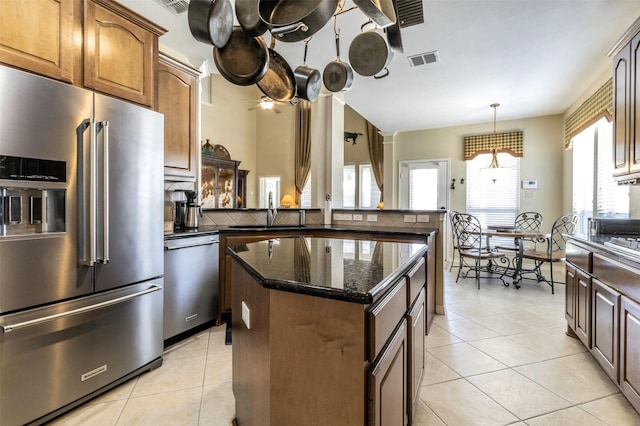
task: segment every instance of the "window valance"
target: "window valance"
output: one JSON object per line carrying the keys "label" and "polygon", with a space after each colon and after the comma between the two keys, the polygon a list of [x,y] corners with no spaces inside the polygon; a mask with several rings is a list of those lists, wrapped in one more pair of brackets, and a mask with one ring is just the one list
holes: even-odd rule
{"label": "window valance", "polygon": [[610,121],[613,119],[613,79],[611,78],[592,95],[575,111],[565,119],[565,138],[564,145],[565,149],[571,149],[571,139],[579,133],[603,117]]}
{"label": "window valance", "polygon": [[498,152],[505,152],[510,154],[515,157],[523,157],[523,131],[513,131],[494,134],[488,134],[469,136],[464,137],[464,160],[470,160],[480,154],[487,153],[492,153],[493,147],[497,147]]}

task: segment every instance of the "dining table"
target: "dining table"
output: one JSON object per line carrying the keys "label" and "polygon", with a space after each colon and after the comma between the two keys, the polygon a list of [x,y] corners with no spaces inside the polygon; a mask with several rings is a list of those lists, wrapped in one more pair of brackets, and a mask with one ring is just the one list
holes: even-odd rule
{"label": "dining table", "polygon": [[493,226],[487,226],[487,228],[482,230],[482,234],[486,239],[487,247],[491,247],[490,238],[505,238],[513,241],[513,246],[502,245],[497,247],[498,250],[510,250],[514,252],[514,256],[513,260],[508,268],[514,287],[519,290],[522,277],[523,268],[522,270],[524,247],[524,241],[530,241],[539,244],[544,245],[544,250],[546,250],[546,246],[551,235],[552,234],[533,230],[524,230],[517,226],[511,225],[502,226],[497,225]]}

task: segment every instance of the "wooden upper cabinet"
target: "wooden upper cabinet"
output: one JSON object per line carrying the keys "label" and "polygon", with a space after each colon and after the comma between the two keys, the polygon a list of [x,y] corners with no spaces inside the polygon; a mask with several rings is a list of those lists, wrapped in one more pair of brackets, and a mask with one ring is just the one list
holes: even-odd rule
{"label": "wooden upper cabinet", "polygon": [[155,82],[157,70],[158,46],[158,38],[165,30],[117,3],[107,0],[85,0],[84,51],[84,86],[108,94],[146,106],[155,108]]}
{"label": "wooden upper cabinet", "polygon": [[197,151],[197,116],[199,71],[161,54],[159,58],[158,73],[158,94],[157,101],[158,111],[164,114],[164,128],[165,178],[169,180],[184,180],[195,181],[196,177]]}
{"label": "wooden upper cabinet", "polygon": [[627,46],[614,57],[614,78],[613,82],[614,110],[614,142],[613,149],[614,171],[614,176],[619,176],[629,173],[629,168],[628,153],[630,109],[630,48]]}
{"label": "wooden upper cabinet", "polygon": [[79,83],[81,73],[80,66],[82,36],[81,31],[81,0],[3,0],[1,4],[2,8],[0,15],[0,62],[48,77],[74,84]]}

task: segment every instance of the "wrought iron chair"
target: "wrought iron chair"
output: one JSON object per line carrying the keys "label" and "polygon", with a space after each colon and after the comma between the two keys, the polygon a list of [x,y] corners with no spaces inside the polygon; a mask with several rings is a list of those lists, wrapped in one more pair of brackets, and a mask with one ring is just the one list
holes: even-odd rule
{"label": "wrought iron chair", "polygon": [[[470,270],[474,270],[476,282],[479,290],[480,286],[481,271],[500,275],[497,277],[492,277],[487,274],[486,278],[499,278],[506,287],[508,285],[503,278],[507,270],[507,267],[499,267],[497,261],[509,264],[505,254],[490,248],[482,244],[485,240],[482,233],[482,229],[479,221],[475,216],[465,213],[454,213],[452,217],[452,226],[460,261],[460,265],[456,281],[457,282],[461,275],[465,278]],[[462,273],[463,267],[469,268],[467,272]],[[482,261],[487,261],[486,265],[482,265]],[[471,261],[470,263],[465,263],[465,259]]]}
{"label": "wrought iron chair", "polygon": [[[451,231],[453,250],[453,255],[452,260],[450,266],[450,272],[451,272],[454,265],[457,251],[457,239],[455,235],[454,229],[453,220],[455,214],[459,212],[452,210],[448,213],[449,219],[449,223],[451,227]],[[459,268],[460,264],[460,261],[459,259],[458,266]]]}
{"label": "wrought iron chair", "polygon": [[[547,245],[546,250],[525,250],[523,254],[523,258],[532,260],[536,263],[532,270],[523,270],[522,273],[535,273],[538,281],[544,281],[548,283],[552,290],[552,294],[554,294],[554,287],[553,264],[557,262],[561,262],[565,260],[565,256],[566,240],[565,235],[570,235],[574,233],[578,222],[578,216],[574,214],[566,214],[556,219],[552,227],[550,236],[547,241]],[[551,278],[550,281],[543,276],[540,269],[543,264],[549,262]]]}
{"label": "wrought iron chair", "polygon": [[[522,212],[517,215],[514,221],[514,225],[518,227],[522,231],[526,231],[539,232],[543,221],[543,218],[541,214],[537,212]],[[501,250],[518,250],[517,245],[515,242],[513,246],[497,246],[496,249]],[[533,242],[533,248],[535,251],[535,244],[541,242],[539,241],[525,238],[523,241]]]}

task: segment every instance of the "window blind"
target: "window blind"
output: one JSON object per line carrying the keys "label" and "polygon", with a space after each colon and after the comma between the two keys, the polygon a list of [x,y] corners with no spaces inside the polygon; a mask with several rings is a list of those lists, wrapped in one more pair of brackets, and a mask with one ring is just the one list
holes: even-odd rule
{"label": "window blind", "polygon": [[519,159],[505,153],[498,153],[498,161],[502,169],[500,175],[494,183],[482,169],[488,168],[491,163],[492,158],[491,154],[481,154],[466,162],[467,166],[466,189],[467,212],[477,217],[483,228],[492,225],[512,225],[519,211],[519,182],[520,178],[519,165]]}

